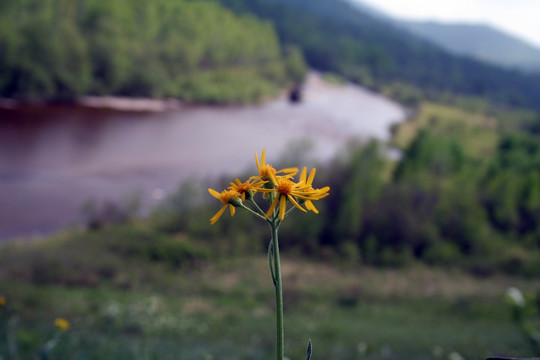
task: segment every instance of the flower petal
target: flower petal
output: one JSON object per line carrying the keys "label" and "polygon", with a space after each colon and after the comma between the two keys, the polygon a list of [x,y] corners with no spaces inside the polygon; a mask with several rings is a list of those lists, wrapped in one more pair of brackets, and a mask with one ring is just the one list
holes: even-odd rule
{"label": "flower petal", "polygon": [[313,182],[316,171],[316,168],[313,168],[310,173],[307,181],[307,184],[311,186]]}
{"label": "flower petal", "polygon": [[285,215],[286,209],[287,199],[288,198],[282,195],[278,197],[280,198],[279,216],[280,220],[283,220]]}
{"label": "flower petal", "polygon": [[301,172],[299,179],[299,183],[305,183],[306,181],[306,177],[307,169],[308,168],[304,167]]}
{"label": "flower petal", "polygon": [[222,198],[220,193],[210,188],[208,188],[208,190],[211,195],[219,200],[223,199]]}
{"label": "flower petal", "polygon": [[267,211],[267,213],[265,215],[266,219],[267,217],[268,219],[273,212],[277,204],[279,197],[280,196],[276,196],[271,205]]}
{"label": "flower petal", "polygon": [[299,172],[297,167],[291,167],[289,168],[282,169],[276,172],[279,173],[284,173],[288,175],[294,175]]}
{"label": "flower petal", "polygon": [[261,165],[258,158],[258,154],[256,152],[255,156],[256,154],[255,159],[256,157],[256,165],[259,172],[260,174],[261,170]]}
{"label": "flower petal", "polygon": [[305,205],[306,209],[307,209],[314,212],[316,214],[320,213],[319,212],[310,199],[305,202]]}
{"label": "flower petal", "polygon": [[297,202],[291,195],[287,195],[287,197],[293,204],[293,205],[304,212],[308,212],[305,209],[300,206]]}
{"label": "flower petal", "polygon": [[210,220],[211,225],[215,224],[217,222],[224,212],[226,210],[227,204],[225,204]]}

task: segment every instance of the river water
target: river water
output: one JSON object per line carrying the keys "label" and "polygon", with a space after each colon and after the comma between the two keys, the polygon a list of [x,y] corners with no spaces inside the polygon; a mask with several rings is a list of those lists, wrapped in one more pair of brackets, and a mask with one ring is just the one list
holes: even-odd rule
{"label": "river water", "polygon": [[234,175],[254,165],[254,155],[266,149],[269,162],[285,154],[290,143],[310,143],[312,147],[310,154],[315,161],[328,161],[350,139],[356,137],[386,140],[389,136],[389,126],[405,118],[404,109],[388,99],[353,85],[338,86],[326,83],[316,74],[311,74],[305,88],[303,103],[291,104],[283,97],[258,106],[236,107],[184,107],[179,109],[160,111],[122,111],[84,106],[65,106],[29,107],[22,109],[0,109],[0,240],[45,235],[67,226],[75,226],[84,222],[81,205],[89,200],[99,203],[107,200],[120,201],[130,194],[138,194],[146,209],[160,202],[166,194],[176,189],[183,180],[196,178],[207,179],[226,173]]}

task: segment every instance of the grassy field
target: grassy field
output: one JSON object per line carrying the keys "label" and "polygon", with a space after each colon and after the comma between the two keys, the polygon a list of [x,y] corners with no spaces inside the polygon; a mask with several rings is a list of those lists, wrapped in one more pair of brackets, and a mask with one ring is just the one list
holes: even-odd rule
{"label": "grassy field", "polygon": [[[7,304],[1,308],[0,336],[4,339],[16,339],[16,346],[0,341],[0,353],[6,359],[31,359],[55,333],[53,321],[56,317],[67,318],[73,326],[60,337],[50,356],[55,359],[272,359],[274,351],[274,297],[266,257],[262,255],[212,261],[179,267],[165,263],[118,255],[118,250],[107,249],[100,244],[88,245],[75,237],[31,244],[3,246],[0,257],[2,261],[0,295],[6,296]],[[450,354],[457,353],[467,359],[480,359],[493,355],[533,356],[526,340],[511,320],[510,311],[503,294],[510,285],[528,292],[538,289],[540,281],[497,275],[478,277],[457,270],[412,266],[402,269],[381,269],[313,262],[286,256],[283,260],[285,311],[286,353],[290,359],[303,359],[308,339],[312,339],[315,359],[447,359]],[[46,281],[25,277],[23,269],[35,266],[32,250],[37,248],[49,265],[64,261],[68,255],[81,267],[72,271],[86,274],[87,281],[66,281],[70,277],[49,275]],[[107,272],[102,261],[112,261]]]}
{"label": "grassy field", "polygon": [[395,127],[392,141],[394,145],[401,149],[405,149],[417,135],[419,131],[426,128],[449,137],[459,139],[464,146],[466,153],[476,158],[486,157],[491,155],[497,144],[498,139],[498,135],[496,131],[498,124],[496,119],[476,112],[471,112],[458,108],[434,103],[424,102],[418,109],[418,113],[413,120],[404,122],[399,124]]}

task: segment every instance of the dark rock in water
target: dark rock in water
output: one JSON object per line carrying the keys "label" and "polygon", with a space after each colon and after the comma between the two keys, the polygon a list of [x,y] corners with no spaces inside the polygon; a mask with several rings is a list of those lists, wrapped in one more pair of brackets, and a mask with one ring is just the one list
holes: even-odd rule
{"label": "dark rock in water", "polygon": [[300,86],[296,86],[292,88],[289,94],[289,101],[292,103],[300,103],[302,100],[302,89]]}

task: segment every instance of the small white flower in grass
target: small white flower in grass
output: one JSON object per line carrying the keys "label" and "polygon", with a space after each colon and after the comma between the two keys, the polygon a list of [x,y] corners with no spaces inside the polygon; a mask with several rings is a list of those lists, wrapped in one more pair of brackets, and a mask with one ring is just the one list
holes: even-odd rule
{"label": "small white flower in grass", "polygon": [[513,305],[519,307],[524,307],[525,305],[525,299],[521,291],[515,287],[511,287],[506,290],[506,297],[510,302]]}
{"label": "small white flower in grass", "polygon": [[448,356],[448,360],[465,360],[465,359],[462,355],[455,351],[452,351]]}

